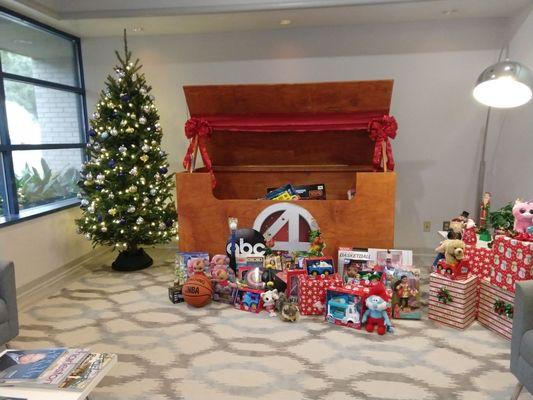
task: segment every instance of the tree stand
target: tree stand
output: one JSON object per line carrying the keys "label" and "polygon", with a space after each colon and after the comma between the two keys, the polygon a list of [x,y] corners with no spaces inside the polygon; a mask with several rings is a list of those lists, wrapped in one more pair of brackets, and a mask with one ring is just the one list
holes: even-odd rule
{"label": "tree stand", "polygon": [[112,268],[117,271],[135,271],[144,269],[150,267],[153,263],[153,259],[141,248],[136,248],[134,249],[128,249],[120,252],[115,260],[112,264]]}

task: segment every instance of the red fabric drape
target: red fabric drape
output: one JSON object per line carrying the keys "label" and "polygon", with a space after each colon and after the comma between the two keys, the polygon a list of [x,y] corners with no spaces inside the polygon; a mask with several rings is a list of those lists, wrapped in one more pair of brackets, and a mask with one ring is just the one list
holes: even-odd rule
{"label": "red fabric drape", "polygon": [[382,143],[386,144],[387,166],[391,172],[394,168],[394,162],[390,142],[396,135],[397,124],[394,118],[388,115],[386,110],[379,110],[346,114],[339,113],[331,114],[298,114],[243,116],[198,116],[190,118],[185,125],[185,135],[191,141],[182,165],[187,170],[193,169],[192,160],[193,155],[199,149],[206,168],[211,174],[213,187],[217,186],[212,170],[212,165],[206,147],[207,141],[214,131],[238,132],[260,132],[264,133],[277,132],[306,132],[353,131],[368,130],[371,139],[375,142],[373,162],[376,168],[380,169],[382,158]]}

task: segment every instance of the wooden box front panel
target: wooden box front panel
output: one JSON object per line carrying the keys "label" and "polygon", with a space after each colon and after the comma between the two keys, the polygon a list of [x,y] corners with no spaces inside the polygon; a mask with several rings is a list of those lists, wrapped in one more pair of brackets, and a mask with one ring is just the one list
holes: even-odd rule
{"label": "wooden box front panel", "polygon": [[[394,248],[394,218],[396,173],[373,173],[363,173],[353,174],[353,182],[356,187],[356,197],[352,200],[323,200],[301,201],[296,203],[310,212],[317,221],[327,245],[326,254],[335,257],[338,247],[365,247]],[[229,234],[228,225],[228,217],[238,217],[240,227],[252,227],[256,217],[261,211],[276,202],[265,200],[233,199],[219,200],[213,194],[209,174],[205,173],[183,173],[176,174],[177,184],[177,195],[179,222],[179,247],[181,251],[207,251],[211,254],[223,252]]]}

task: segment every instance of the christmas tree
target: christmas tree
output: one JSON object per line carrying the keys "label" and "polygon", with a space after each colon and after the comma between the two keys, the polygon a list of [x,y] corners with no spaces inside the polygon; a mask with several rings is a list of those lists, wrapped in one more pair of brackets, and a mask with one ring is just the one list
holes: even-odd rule
{"label": "christmas tree", "polygon": [[131,53],[127,48],[126,32],[124,32],[124,56],[116,52],[119,63],[115,68],[115,76],[109,75],[96,105],[96,109],[90,122],[89,139],[87,146],[87,160],[82,166],[81,179],[78,183],[81,189],[80,197],[83,216],[76,220],[79,230],[96,245],[111,245],[120,250],[119,254],[112,267],[119,270],[134,270],[150,266],[153,260],[138,246],[169,242],[176,231],[176,213],[173,198],[173,176],[168,174],[167,154],[160,147],[162,136],[158,112],[141,68],[138,59],[132,62]]}

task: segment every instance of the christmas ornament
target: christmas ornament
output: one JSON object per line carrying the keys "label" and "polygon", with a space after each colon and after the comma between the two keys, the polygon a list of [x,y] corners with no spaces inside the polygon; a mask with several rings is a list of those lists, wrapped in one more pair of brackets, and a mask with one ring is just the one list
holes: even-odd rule
{"label": "christmas ornament", "polygon": [[139,91],[142,95],[146,95],[147,91],[144,87],[141,87]]}
{"label": "christmas ornament", "polygon": [[107,233],[107,229],[108,230],[106,226],[102,226],[101,229],[101,231],[105,233],[106,231]]}
{"label": "christmas ornament", "polygon": [[96,134],[95,130],[91,129],[88,131],[89,136],[91,137],[95,137],[96,135]]}
{"label": "christmas ornament", "polygon": [[109,136],[108,132],[104,132],[101,134],[101,138],[104,140],[106,140]]}
{"label": "christmas ornament", "polygon": [[146,105],[144,106],[143,107],[143,111],[147,113],[150,111],[150,106]]}
{"label": "christmas ornament", "polygon": [[146,152],[150,151],[150,146],[146,144],[144,144],[141,149],[142,149],[143,152],[148,153]]}
{"label": "christmas ornament", "polygon": [[130,100],[130,96],[127,94],[122,94],[120,97],[121,100],[124,101],[128,101]]}
{"label": "christmas ornament", "polygon": [[157,192],[156,189],[151,189],[150,192],[151,195],[154,196],[155,196]]}
{"label": "christmas ornament", "polygon": [[133,206],[129,206],[127,210],[128,213],[132,213],[135,212],[136,208]]}
{"label": "christmas ornament", "polygon": [[116,208],[112,208],[108,210],[109,215],[114,216],[116,215],[117,211],[117,209]]}
{"label": "christmas ornament", "polygon": [[97,112],[95,112],[91,115],[93,115],[93,119],[97,119],[100,118],[100,114]]}
{"label": "christmas ornament", "polygon": [[128,150],[127,149],[124,145],[121,145],[118,149],[118,150],[120,153],[124,153]]}
{"label": "christmas ornament", "polygon": [[136,221],[136,224],[140,225],[141,224],[145,221],[144,220],[142,217],[138,217]]}
{"label": "christmas ornament", "polygon": [[86,199],[82,199],[84,200],[81,200],[81,206],[87,206],[89,203],[90,202]]}
{"label": "christmas ornament", "polygon": [[160,169],[159,167],[159,172],[162,174],[166,174],[168,171],[169,170],[165,167],[161,167]]}
{"label": "christmas ornament", "polygon": [[145,154],[140,157],[140,158],[143,162],[147,162],[149,158],[148,155]]}
{"label": "christmas ornament", "polygon": [[118,134],[118,132],[116,128],[112,128],[110,132],[112,136],[117,136]]}
{"label": "christmas ornament", "polygon": [[137,191],[137,187],[133,185],[129,187],[129,192],[132,193],[136,193]]}
{"label": "christmas ornament", "polygon": [[143,116],[139,118],[139,123],[142,125],[146,124],[147,121],[145,117]]}
{"label": "christmas ornament", "polygon": [[105,180],[105,175],[101,174],[97,175],[96,179],[99,181],[101,181]]}
{"label": "christmas ornament", "polygon": [[131,169],[129,173],[131,174],[129,175],[136,176],[138,173],[137,167],[135,167]]}
{"label": "christmas ornament", "polygon": [[111,159],[108,161],[108,166],[110,167],[114,167],[116,164],[115,160]]}
{"label": "christmas ornament", "polygon": [[133,133],[134,131],[135,130],[131,127],[129,127],[125,129],[126,133]]}
{"label": "christmas ornament", "polygon": [[166,228],[166,224],[163,222],[162,221],[159,225],[159,229],[162,230]]}
{"label": "christmas ornament", "polygon": [[138,77],[136,73],[135,73],[133,74],[132,75],[132,81],[135,82],[137,81]]}

